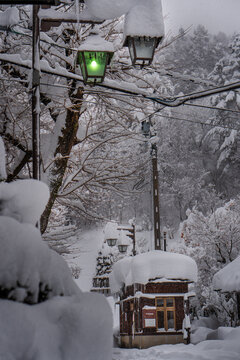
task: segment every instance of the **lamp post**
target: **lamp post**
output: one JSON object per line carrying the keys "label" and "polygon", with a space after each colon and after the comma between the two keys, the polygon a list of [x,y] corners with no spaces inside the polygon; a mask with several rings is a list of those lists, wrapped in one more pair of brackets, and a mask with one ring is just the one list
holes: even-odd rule
{"label": "lamp post", "polygon": [[78,49],[76,62],[80,67],[83,78],[85,84],[91,84],[102,83],[104,79],[107,65],[109,65],[114,53],[114,49],[112,43],[105,40],[96,34],[91,34],[83,43]]}

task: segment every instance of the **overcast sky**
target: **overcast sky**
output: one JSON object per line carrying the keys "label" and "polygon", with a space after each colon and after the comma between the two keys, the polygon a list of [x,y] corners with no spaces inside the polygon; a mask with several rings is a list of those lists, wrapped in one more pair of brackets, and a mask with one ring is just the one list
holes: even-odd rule
{"label": "overcast sky", "polygon": [[229,35],[233,34],[235,32],[240,32],[240,0],[162,0],[163,12],[165,19],[165,26],[166,34],[171,31],[171,34],[175,34],[180,26],[186,28],[192,25],[194,26],[199,24],[203,24],[207,28],[210,33],[217,33],[222,31]]}

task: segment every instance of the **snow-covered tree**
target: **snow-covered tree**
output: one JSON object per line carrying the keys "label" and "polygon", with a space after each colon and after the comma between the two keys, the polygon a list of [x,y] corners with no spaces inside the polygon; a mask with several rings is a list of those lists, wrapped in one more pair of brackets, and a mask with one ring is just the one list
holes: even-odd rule
{"label": "snow-covered tree", "polygon": [[187,211],[188,218],[183,223],[182,228],[185,244],[183,251],[194,258],[197,263],[199,271],[199,278],[197,286],[197,291],[200,307],[215,309],[215,312],[220,315],[221,311],[221,302],[217,294],[213,291],[212,284],[212,279],[214,274],[225,265],[234,260],[240,254],[240,241],[239,237],[240,225],[240,217],[239,213],[240,201],[238,199],[230,201],[223,206],[218,208],[213,212],[206,215],[195,209]]}
{"label": "snow-covered tree", "polygon": [[[240,104],[240,97],[238,91],[233,91],[216,95],[211,98],[212,105],[224,109],[221,111],[217,110],[211,120],[214,127],[205,134],[202,143],[202,150],[205,155],[205,167],[209,174],[212,183],[216,185],[217,191],[229,199],[235,196],[239,193],[239,184],[238,177],[240,164],[239,163],[239,128],[238,124]],[[234,82],[239,80],[239,74],[240,62],[239,58],[240,48],[240,36],[236,35],[229,45],[230,53],[224,56],[217,62],[213,71],[210,75],[210,79],[219,86]],[[231,111],[223,111],[227,109]]]}

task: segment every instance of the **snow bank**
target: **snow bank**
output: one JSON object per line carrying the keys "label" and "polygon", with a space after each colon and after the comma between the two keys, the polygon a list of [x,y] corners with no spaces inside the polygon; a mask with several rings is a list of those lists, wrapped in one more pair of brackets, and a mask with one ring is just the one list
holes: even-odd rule
{"label": "snow bank", "polygon": [[237,258],[232,262],[227,265],[222,269],[215,274],[213,278],[213,286],[215,290],[220,290],[224,292],[227,292],[240,291],[240,256]]}
{"label": "snow bank", "polygon": [[112,320],[110,308],[104,296],[97,294],[83,293],[79,296],[71,297],[56,297],[43,303],[31,306],[7,300],[0,300],[0,359],[9,360],[17,359],[32,360],[74,360],[78,359],[91,360],[108,360],[112,359],[111,353],[112,351]]}
{"label": "snow bank", "polygon": [[185,255],[160,251],[152,251],[132,257],[125,258],[114,264],[112,272],[110,276],[110,284],[112,293],[116,293],[121,289],[123,285],[127,286],[136,283],[146,284],[151,279],[161,278],[168,279],[178,279],[192,281],[197,281],[197,266],[194,260]]}
{"label": "snow bank", "polygon": [[47,203],[49,196],[49,190],[46,184],[43,183],[36,180],[19,180],[9,183],[0,183],[0,216],[8,216],[17,220],[22,223],[29,223],[35,225],[39,219]]}
{"label": "snow bank", "polygon": [[34,180],[23,180],[8,184],[0,182],[0,322],[0,359],[9,360],[23,359],[28,360],[73,360],[77,359],[92,360],[111,360],[112,344],[112,314],[109,305],[103,295],[86,293],[82,293],[73,280],[70,271],[62,257],[49,248],[42,240],[40,232],[34,225],[43,211],[49,196],[49,191],[46,185]]}
{"label": "snow bank", "polygon": [[30,224],[22,224],[12,218],[0,216],[0,246],[1,250],[0,255],[0,293],[4,291],[6,298],[10,298],[20,302],[37,303],[41,297],[50,298],[57,295],[69,295],[78,294],[79,290],[72,279],[71,273],[62,257],[49,248],[42,240],[39,230]]}
{"label": "snow bank", "polygon": [[203,341],[196,345],[191,344],[189,345],[182,344],[170,345],[165,345],[155,346],[148,349],[114,349],[113,358],[116,360],[146,360],[144,359],[153,360],[159,359],[164,360],[211,360],[239,360],[240,348],[239,335],[240,337],[240,328],[236,328],[231,331],[228,336],[225,337],[224,340],[215,340]]}

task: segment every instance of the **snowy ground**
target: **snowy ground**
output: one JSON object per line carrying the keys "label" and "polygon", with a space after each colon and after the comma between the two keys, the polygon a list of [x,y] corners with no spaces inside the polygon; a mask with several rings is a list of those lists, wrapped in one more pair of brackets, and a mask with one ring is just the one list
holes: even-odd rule
{"label": "snowy ground", "polygon": [[175,345],[165,345],[157,346],[147,349],[142,350],[134,349],[113,349],[113,360],[134,360],[136,359],[141,360],[141,359],[148,360],[240,360],[240,346],[237,346],[236,342],[219,340],[209,340],[209,341],[201,343],[197,345],[185,345],[181,344]]}
{"label": "snowy ground", "polygon": [[[218,332],[211,338],[218,340],[210,340],[202,341],[195,345],[192,344],[188,345],[181,344],[175,345],[164,345],[152,347],[148,349],[127,349],[113,348],[113,360],[164,360],[240,360],[240,328],[233,329],[231,328],[219,328]],[[92,278],[95,272],[96,261],[96,257],[98,250],[102,243],[104,237],[102,229],[81,232],[74,242],[71,248],[71,253],[65,256],[69,266],[78,266],[81,270],[79,278],[76,281],[79,287],[84,291],[90,291],[92,284]],[[207,334],[214,331],[200,326],[193,337],[197,342],[206,338]],[[114,309],[113,298],[109,298],[109,302],[112,307],[114,314],[114,327],[117,323],[117,313]],[[169,243],[169,249],[180,244],[175,244],[175,239]]]}

